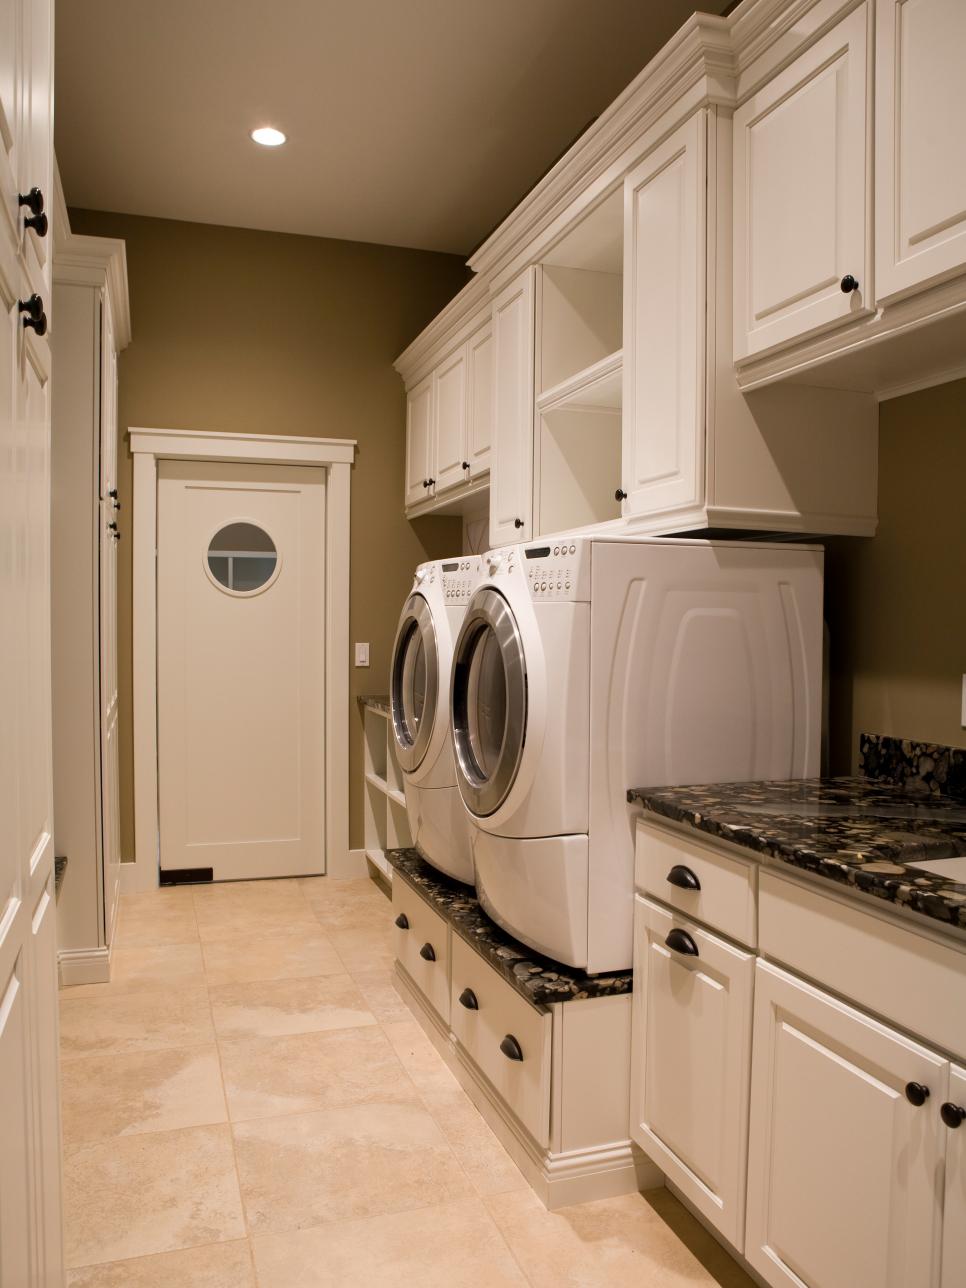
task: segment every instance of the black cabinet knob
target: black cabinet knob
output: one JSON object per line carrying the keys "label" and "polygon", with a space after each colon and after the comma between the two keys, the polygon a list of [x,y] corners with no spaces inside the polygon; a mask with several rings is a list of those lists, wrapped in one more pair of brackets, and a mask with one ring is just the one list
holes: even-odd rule
{"label": "black cabinet knob", "polygon": [[524,521],[517,517],[514,521],[514,527],[518,529],[522,528],[524,525]]}
{"label": "black cabinet knob", "polygon": [[23,326],[34,330],[37,335],[42,337],[47,333],[48,325],[48,321],[45,313],[41,313],[38,319],[28,316],[23,317]]}
{"label": "black cabinet knob", "polygon": [[675,926],[669,932],[665,940],[665,945],[674,951],[684,955],[698,957],[699,950],[692,936],[686,931]]}
{"label": "black cabinet knob", "polygon": [[116,532],[118,531],[118,524],[113,521],[107,525],[109,530]]}
{"label": "black cabinet knob", "polygon": [[955,1129],[959,1127],[966,1118],[966,1108],[949,1102],[944,1102],[941,1107],[940,1111],[940,1115],[944,1124],[951,1129]]}
{"label": "black cabinet knob", "polygon": [[114,540],[119,542],[122,536],[119,530],[113,533]]}
{"label": "black cabinet knob", "polygon": [[849,294],[859,290],[859,281],[851,274],[846,274],[841,280],[840,286],[843,293]]}
{"label": "black cabinet knob", "polygon": [[693,891],[697,891],[701,889],[699,878],[691,869],[684,865],[676,864],[669,871],[666,878],[667,882],[681,889]]}
{"label": "black cabinet knob", "polygon": [[463,1007],[469,1010],[479,1010],[478,1001],[474,991],[467,986],[460,994],[458,1000]]}
{"label": "black cabinet knob", "polygon": [[516,1061],[523,1061],[524,1058],[521,1046],[515,1036],[511,1034],[507,1034],[502,1040],[500,1044],[500,1050],[508,1059]]}
{"label": "black cabinet knob", "polygon": [[47,235],[49,226],[47,213],[41,213],[24,219],[24,224],[25,228],[32,229],[38,237],[43,238]]}
{"label": "black cabinet knob", "polygon": [[925,1085],[917,1082],[910,1082],[905,1085],[904,1092],[909,1103],[917,1107],[921,1107],[929,1097],[931,1091]]}
{"label": "black cabinet knob", "polygon": [[409,922],[405,913],[400,913],[395,920],[395,925],[402,930],[409,930]]}
{"label": "black cabinet knob", "polygon": [[32,215],[38,215],[43,213],[45,205],[44,196],[42,190],[35,186],[30,189],[28,193],[24,194],[18,194],[18,205],[21,207],[26,207]]}
{"label": "black cabinet knob", "polygon": [[470,462],[464,460],[462,463],[462,470],[466,471],[470,470],[471,466]]}
{"label": "black cabinet knob", "polygon": [[627,493],[623,489],[619,488],[614,493],[616,501],[620,502],[627,498]]}
{"label": "black cabinet knob", "polygon": [[44,307],[42,298],[39,294],[33,293],[25,300],[18,300],[18,311],[33,321],[39,321],[44,312]]}
{"label": "black cabinet knob", "polygon": [[434,477],[430,477],[427,481],[427,487],[430,487],[434,485],[436,481]]}
{"label": "black cabinet knob", "polygon": [[113,500],[117,500],[119,494],[117,488],[113,488],[108,491],[107,495]]}
{"label": "black cabinet knob", "polygon": [[420,950],[420,956],[425,960],[429,962],[436,962],[436,954],[432,944],[427,941]]}

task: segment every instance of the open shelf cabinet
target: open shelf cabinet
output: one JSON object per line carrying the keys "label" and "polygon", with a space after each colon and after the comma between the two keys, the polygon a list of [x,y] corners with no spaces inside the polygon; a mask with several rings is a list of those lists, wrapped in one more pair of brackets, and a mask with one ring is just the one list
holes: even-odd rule
{"label": "open shelf cabinet", "polygon": [[388,711],[379,706],[363,705],[364,733],[364,845],[367,860],[385,880],[392,883],[393,872],[385,857],[386,850],[409,847],[412,843],[405,801],[403,775],[396,758]]}

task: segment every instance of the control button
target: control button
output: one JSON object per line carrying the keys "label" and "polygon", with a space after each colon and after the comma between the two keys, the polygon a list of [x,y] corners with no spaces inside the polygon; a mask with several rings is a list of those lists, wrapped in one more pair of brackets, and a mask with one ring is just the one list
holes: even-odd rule
{"label": "control button", "polygon": [[571,588],[571,584],[568,580],[565,584],[565,589],[568,590]]}
{"label": "control button", "polygon": [[546,582],[542,582],[540,586],[541,591],[545,591],[547,587],[547,583]]}
{"label": "control button", "polygon": [[570,549],[570,554],[574,554],[576,550],[576,546],[573,544],[571,544]]}

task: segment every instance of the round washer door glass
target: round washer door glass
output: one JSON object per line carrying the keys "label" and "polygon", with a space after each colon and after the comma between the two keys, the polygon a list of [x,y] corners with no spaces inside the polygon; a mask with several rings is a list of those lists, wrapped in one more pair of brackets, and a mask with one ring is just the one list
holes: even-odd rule
{"label": "round washer door glass", "polygon": [[438,663],[435,631],[427,601],[421,596],[413,594],[404,606],[393,651],[390,698],[393,730],[399,762],[404,770],[411,772],[418,767],[425,755],[432,733],[438,694]]}
{"label": "round washer door glass", "polygon": [[273,577],[277,569],[278,555],[274,541],[264,529],[250,522],[232,522],[218,530],[211,539],[206,554],[207,566],[212,578],[225,589],[238,594],[249,594],[263,588]]}
{"label": "round washer door glass", "polygon": [[451,712],[458,785],[466,806],[476,815],[482,818],[496,811],[508,795],[517,774],[525,740],[527,712],[526,666],[521,639],[512,613],[505,599],[497,592],[486,587],[476,593],[469,606],[455,649],[451,696]]}

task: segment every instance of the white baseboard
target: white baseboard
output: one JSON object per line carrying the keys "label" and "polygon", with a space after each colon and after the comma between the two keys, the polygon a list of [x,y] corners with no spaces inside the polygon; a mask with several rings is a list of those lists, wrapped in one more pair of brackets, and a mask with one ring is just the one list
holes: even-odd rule
{"label": "white baseboard", "polygon": [[59,983],[64,987],[85,984],[110,982],[110,950],[107,946],[88,949],[67,949],[58,951]]}
{"label": "white baseboard", "polygon": [[664,1186],[664,1176],[652,1161],[629,1140],[608,1143],[586,1149],[556,1154],[538,1145],[518,1122],[452,1037],[438,1016],[425,1005],[421,996],[397,962],[394,974],[395,987],[491,1129],[545,1206],[552,1211],[565,1206]]}
{"label": "white baseboard", "polygon": [[334,879],[353,879],[368,876],[368,867],[366,859],[366,853],[364,849],[352,849],[345,853],[330,857],[327,864],[327,875]]}

